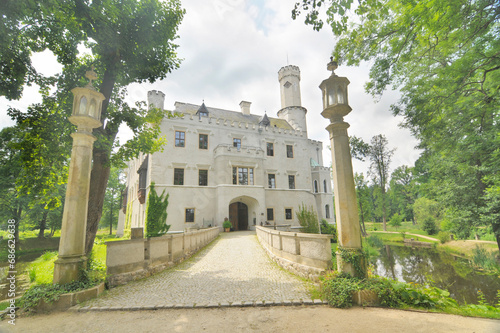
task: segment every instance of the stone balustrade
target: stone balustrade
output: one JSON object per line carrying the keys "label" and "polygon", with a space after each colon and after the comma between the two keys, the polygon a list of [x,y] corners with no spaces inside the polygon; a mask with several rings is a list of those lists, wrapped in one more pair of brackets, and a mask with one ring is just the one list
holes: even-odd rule
{"label": "stone balustrade", "polygon": [[214,227],[215,228],[202,229],[183,233],[167,234],[160,237],[135,239],[105,242],[107,246],[106,253],[106,261],[108,280],[109,286],[115,286],[127,283],[132,280],[141,279],[178,263],[186,259],[216,238],[220,232],[220,228]]}
{"label": "stone balustrade", "polygon": [[312,234],[291,232],[278,231],[263,227],[257,226],[256,231],[259,241],[265,250],[268,252],[272,259],[282,267],[300,276],[316,281],[321,274],[332,267],[331,239],[331,235]]}

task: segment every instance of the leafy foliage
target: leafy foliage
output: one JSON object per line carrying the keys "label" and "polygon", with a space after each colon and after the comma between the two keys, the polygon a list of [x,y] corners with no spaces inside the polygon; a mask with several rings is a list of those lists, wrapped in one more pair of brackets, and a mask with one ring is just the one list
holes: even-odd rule
{"label": "leafy foliage", "polygon": [[[332,1],[303,0],[296,5],[292,16],[296,17],[301,8],[306,11],[306,22],[318,30],[322,25],[319,14],[320,9],[325,9],[334,34],[339,38],[333,53],[336,59],[348,65],[358,65],[364,61],[371,62],[370,79],[365,86],[366,91],[378,98],[387,88],[398,89],[401,94],[399,101],[391,106],[393,114],[405,117],[402,125],[410,130],[420,142],[419,146],[424,152],[417,163],[423,177],[428,183],[426,190],[428,197],[439,201],[445,208],[451,229],[458,237],[466,238],[484,224],[494,232],[500,249],[500,223],[498,217],[498,192],[500,167],[498,105],[500,98],[499,82],[500,78],[500,2],[493,0],[432,0],[410,1],[385,0],[379,1],[352,0]],[[345,15],[350,10],[352,15]]]}
{"label": "leafy foliage", "polygon": [[[97,140],[94,145],[87,223],[86,252],[90,254],[101,215],[111,164],[121,164],[125,160],[137,157],[140,152],[151,153],[160,150],[165,141],[160,135],[159,125],[163,117],[172,115],[165,111],[146,107],[144,102],[131,108],[124,100],[127,85],[134,82],[153,82],[164,77],[179,66],[180,61],[176,53],[177,46],[174,42],[184,11],[177,0],[162,1],[154,0],[108,0],[104,1],[64,0],[19,1],[5,0],[0,6],[3,15],[0,24],[0,44],[5,51],[0,56],[0,93],[10,99],[20,98],[24,84],[40,84],[43,101],[28,108],[27,112],[10,109],[9,114],[19,125],[27,128],[18,148],[23,152],[22,161],[23,177],[18,178],[16,184],[20,191],[54,199],[56,205],[60,202],[52,189],[65,182],[71,141],[69,135],[74,129],[65,118],[71,113],[72,99],[70,89],[85,84],[83,78],[85,72],[93,65],[100,79],[95,82],[105,99],[102,104],[101,120],[104,126],[93,130]],[[35,71],[31,63],[31,53],[51,50],[63,68],[62,74],[55,77],[44,77]],[[117,140],[118,128],[123,124],[128,126],[136,135],[120,147]],[[84,45],[92,55],[80,55],[78,47]]]}
{"label": "leafy foliage", "polygon": [[324,218],[323,220],[322,218],[320,228],[321,226],[321,234],[328,234],[333,236],[332,240],[330,240],[334,243],[336,243],[338,239],[337,233],[337,229],[335,225],[329,224]]}
{"label": "leafy foliage", "polygon": [[303,203],[296,213],[296,215],[300,225],[303,227],[303,232],[308,233],[319,233],[319,223],[318,218],[312,206],[308,208]]}
{"label": "leafy foliage", "polygon": [[152,183],[150,187],[150,191],[148,197],[146,211],[145,225],[146,237],[157,237],[162,235],[166,233],[171,226],[166,224],[167,216],[167,211],[169,194],[165,195],[165,189],[159,197],[155,188],[154,183]]}

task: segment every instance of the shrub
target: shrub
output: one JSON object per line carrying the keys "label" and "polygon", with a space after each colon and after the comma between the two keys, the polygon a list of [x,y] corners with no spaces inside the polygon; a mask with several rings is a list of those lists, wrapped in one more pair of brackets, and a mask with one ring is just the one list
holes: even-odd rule
{"label": "shrub", "polygon": [[375,248],[379,248],[383,246],[383,242],[379,237],[375,235],[371,235],[366,239],[368,244],[373,247]]}
{"label": "shrub", "polygon": [[436,234],[438,230],[436,224],[435,220],[433,217],[429,216],[425,218],[423,222],[423,230],[427,232],[429,234],[427,235],[432,235]]}
{"label": "shrub", "polygon": [[227,220],[223,222],[223,227],[224,229],[231,228],[232,226],[231,222],[228,220]]}
{"label": "shrub", "polygon": [[401,226],[402,222],[402,216],[401,216],[397,213],[395,213],[391,218],[389,222],[389,225],[396,228],[396,229]]}
{"label": "shrub", "polygon": [[440,240],[441,244],[443,244],[449,241],[450,241],[450,233],[445,231],[441,231],[437,234],[437,238]]}
{"label": "shrub", "polygon": [[330,240],[334,243],[338,242],[337,241],[337,229],[335,225],[332,225],[328,223],[325,219],[322,219],[321,224],[321,233],[324,234],[329,234],[333,236],[332,240]]}
{"label": "shrub", "polygon": [[145,223],[146,231],[146,237],[157,237],[162,235],[166,233],[171,225],[166,225],[167,216],[167,212],[169,193],[164,197],[165,193],[165,189],[159,197],[152,182],[149,193],[146,210],[146,219]]}
{"label": "shrub", "polygon": [[317,216],[312,206],[308,209],[303,203],[299,208],[298,213],[297,211],[296,215],[299,221],[299,223],[303,228],[303,232],[308,233],[319,233],[319,225]]}
{"label": "shrub", "polygon": [[487,270],[500,270],[500,267],[499,267],[495,257],[495,254],[493,253],[488,252],[484,247],[480,247],[476,245],[476,246],[472,251],[473,255],[472,260],[474,264],[475,265]]}
{"label": "shrub", "polygon": [[358,280],[345,273],[334,272],[327,276],[326,276],[322,284],[322,290],[329,305],[338,308],[347,308],[352,306],[352,293],[359,289]]}

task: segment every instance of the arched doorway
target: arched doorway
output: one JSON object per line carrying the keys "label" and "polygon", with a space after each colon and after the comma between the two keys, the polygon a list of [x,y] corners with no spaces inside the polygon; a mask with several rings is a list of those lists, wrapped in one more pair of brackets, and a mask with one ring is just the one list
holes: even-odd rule
{"label": "arched doorway", "polygon": [[229,205],[229,219],[231,222],[235,231],[242,230],[248,230],[248,206],[241,202],[235,202]]}

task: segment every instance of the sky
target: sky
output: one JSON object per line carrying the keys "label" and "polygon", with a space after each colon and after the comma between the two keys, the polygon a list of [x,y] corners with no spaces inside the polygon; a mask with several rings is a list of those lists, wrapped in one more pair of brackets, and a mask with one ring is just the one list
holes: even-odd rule
{"label": "sky", "polygon": [[[304,24],[302,16],[295,21],[290,18],[295,0],[190,0],[181,2],[186,12],[178,32],[178,56],[183,60],[180,67],[163,80],[154,83],[132,84],[128,89],[128,102],[146,100],[148,90],[159,90],[165,93],[165,108],[172,110],[176,101],[197,104],[205,102],[206,106],[236,111],[240,110],[239,103],[243,100],[251,102],[251,113],[261,115],[267,112],[268,116],[275,117],[281,106],[278,76],[279,69],[287,64],[300,67],[302,104],[307,110],[308,137],[323,142],[324,165],[331,165],[331,154],[327,147],[330,143],[328,133],[325,129],[329,122],[321,116],[322,106],[319,84],[331,74],[326,67],[335,44],[335,39],[327,24],[319,33]],[[351,125],[347,133],[360,137],[368,143],[374,135],[383,134],[388,138],[390,148],[396,148],[391,165],[391,171],[401,165],[413,165],[420,153],[413,148],[418,144],[409,131],[398,126],[402,119],[392,116],[389,107],[399,98],[396,91],[386,92],[378,102],[364,91],[364,85],[368,80],[368,64],[363,64],[359,67],[340,66],[335,74],[349,78],[349,103],[353,111],[343,119]],[[36,87],[27,87],[20,101],[9,101],[0,97],[0,127],[14,125],[6,113],[8,105],[24,110],[31,103],[40,101]],[[62,69],[49,52],[34,55],[33,61],[35,68],[47,75],[56,73]],[[366,172],[370,163],[353,160],[354,172]],[[133,134],[123,125],[118,135],[123,142]]]}

